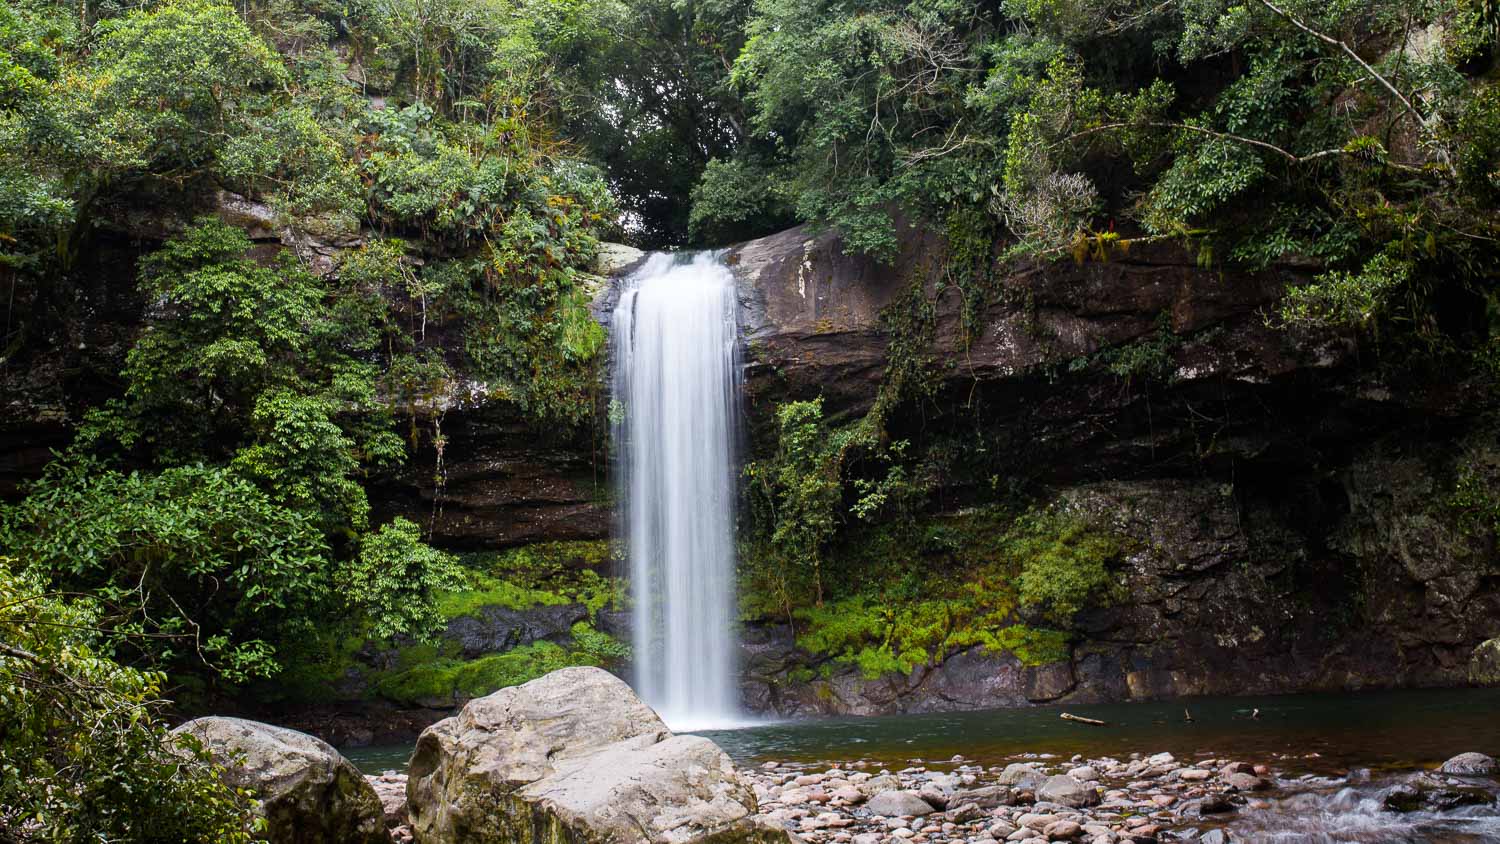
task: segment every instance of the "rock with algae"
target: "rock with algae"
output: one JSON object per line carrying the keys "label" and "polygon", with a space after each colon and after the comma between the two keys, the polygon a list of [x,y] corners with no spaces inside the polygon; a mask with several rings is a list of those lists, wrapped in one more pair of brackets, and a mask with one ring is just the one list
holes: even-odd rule
{"label": "rock with algae", "polygon": [[273,844],[389,844],[380,798],[358,769],[324,741],[294,730],[238,718],[212,716],[195,719],[175,728],[173,735],[192,735],[208,749],[217,763],[225,767],[224,778],[231,785],[248,789],[261,801],[259,811],[267,821],[266,837]]}
{"label": "rock with algae", "polygon": [[1468,669],[1469,681],[1477,685],[1488,686],[1500,686],[1500,636],[1481,643],[1472,652]]}

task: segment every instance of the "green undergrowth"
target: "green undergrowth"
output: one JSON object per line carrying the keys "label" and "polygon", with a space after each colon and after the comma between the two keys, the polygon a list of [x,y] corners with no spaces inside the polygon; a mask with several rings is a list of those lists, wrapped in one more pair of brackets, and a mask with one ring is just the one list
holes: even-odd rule
{"label": "green undergrowth", "polygon": [[524,683],[564,667],[581,666],[606,666],[627,656],[627,647],[584,621],[572,626],[573,642],[569,647],[543,641],[471,660],[463,660],[436,654],[380,678],[373,686],[380,697],[398,704],[440,706],[489,694],[499,689]]}
{"label": "green undergrowth", "polygon": [[[1109,567],[1127,551],[1125,541],[1070,514],[1050,509],[1035,509],[1018,514],[998,507],[874,527],[833,548],[829,569],[836,577],[833,594],[821,604],[809,602],[790,611],[800,647],[814,655],[857,667],[868,679],[941,662],[947,655],[970,647],[1013,655],[1026,665],[1046,664],[1068,658],[1072,618],[1080,609],[1108,604],[1118,596]],[[746,617],[777,617],[776,599],[749,589],[742,607]]]}
{"label": "green undergrowth", "polygon": [[471,660],[460,659],[458,643],[440,637],[432,642],[372,640],[368,629],[327,629],[303,641],[299,653],[269,688],[256,690],[257,697],[302,702],[323,702],[355,697],[384,699],[402,705],[441,705],[449,701],[488,694],[500,688],[523,683],[565,666],[608,666],[626,657],[629,648],[593,624],[599,611],[623,601],[623,584],[594,570],[607,569],[614,555],[607,540],[543,543],[461,557],[463,587],[435,593],[435,606],[444,623],[465,616],[478,616],[484,607],[496,606],[516,611],[577,603],[585,606],[590,619],[573,625],[571,643],[538,642]]}
{"label": "green undergrowth", "polygon": [[599,570],[609,570],[617,560],[616,549],[606,540],[537,543],[499,551],[469,554],[459,558],[468,572],[465,588],[441,594],[438,598],[439,611],[448,619],[470,614],[484,605],[499,605],[514,609],[525,609],[533,606],[583,603],[594,616],[600,609],[623,600],[622,586],[618,580],[600,574]]}

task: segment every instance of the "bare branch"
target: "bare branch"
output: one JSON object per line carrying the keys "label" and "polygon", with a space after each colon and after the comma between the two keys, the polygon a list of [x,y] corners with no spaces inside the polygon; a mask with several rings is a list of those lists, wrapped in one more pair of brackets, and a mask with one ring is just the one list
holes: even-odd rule
{"label": "bare branch", "polygon": [[43,660],[35,654],[21,648],[0,642],[0,654],[27,661],[39,665],[43,664]]}
{"label": "bare branch", "polygon": [[1305,161],[1341,153],[1341,150],[1326,150],[1307,156],[1298,156],[1282,148],[1264,141],[1216,131],[1186,123],[1163,121],[1131,122],[1122,121],[1095,126],[1069,135],[1052,145],[1055,146],[1084,137],[1109,131],[1139,127],[1166,128],[1187,130],[1221,139],[1230,140],[1270,151],[1294,163],[1301,163]]}
{"label": "bare branch", "polygon": [[1258,0],[1261,4],[1299,29],[1319,40],[1338,49],[1358,64],[1369,77],[1388,91],[1417,122],[1419,126],[1428,136],[1439,158],[1451,175],[1457,175],[1447,150],[1438,137],[1437,127],[1439,120],[1437,114],[1424,115],[1409,98],[1405,95],[1389,80],[1368,63],[1347,43],[1314,29],[1290,12],[1276,5],[1270,0]]}

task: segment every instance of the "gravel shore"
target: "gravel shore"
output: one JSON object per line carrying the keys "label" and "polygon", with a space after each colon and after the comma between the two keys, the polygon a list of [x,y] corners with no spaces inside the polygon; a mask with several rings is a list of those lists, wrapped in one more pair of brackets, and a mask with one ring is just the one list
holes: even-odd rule
{"label": "gravel shore", "polygon": [[[1267,767],[1232,760],[1200,759],[1186,765],[1167,752],[1144,757],[1095,759],[1022,756],[1003,766],[976,766],[958,756],[944,763],[917,764],[895,771],[862,760],[835,766],[769,762],[741,772],[754,786],[761,816],[774,820],[813,844],[993,844],[1000,841],[1071,841],[1105,844],[1158,841],[1184,826],[1203,833],[1202,842],[1222,841],[1214,820],[1256,803],[1255,794],[1275,787],[1274,773]],[[411,840],[404,821],[406,775],[389,772],[368,778],[382,798],[395,842]]]}
{"label": "gravel shore", "polygon": [[1276,785],[1270,768],[1229,759],[1199,759],[1187,765],[1167,753],[1125,759],[1039,756],[1021,757],[1006,765],[986,767],[956,757],[943,765],[916,765],[891,772],[860,761],[829,768],[770,762],[745,773],[754,783],[762,814],[785,825],[813,844],[930,844],[1012,841],[1084,841],[1096,844],[1157,841],[1185,825],[1207,834],[1203,840],[1216,840],[1215,819],[1236,812]]}

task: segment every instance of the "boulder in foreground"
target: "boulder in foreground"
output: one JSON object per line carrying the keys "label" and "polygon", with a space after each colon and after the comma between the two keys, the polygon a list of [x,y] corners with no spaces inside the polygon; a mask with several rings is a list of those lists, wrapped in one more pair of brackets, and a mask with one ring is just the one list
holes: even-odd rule
{"label": "boulder in foreground", "polygon": [[173,735],[192,735],[210,751],[215,762],[223,767],[228,784],[250,790],[262,802],[260,811],[267,821],[266,837],[274,844],[389,844],[390,837],[386,830],[380,799],[361,773],[325,741],[297,731],[243,719],[217,716],[194,719],[174,729]]}
{"label": "boulder in foreground", "polygon": [[707,738],[675,735],[621,680],[598,668],[568,668],[468,703],[458,715],[435,724],[421,734],[409,768],[408,805],[413,831],[420,844],[550,844],[564,840],[573,844],[685,844],[711,841],[715,844],[784,844],[798,839],[785,830],[757,818],[754,792],[739,776],[728,756]]}

